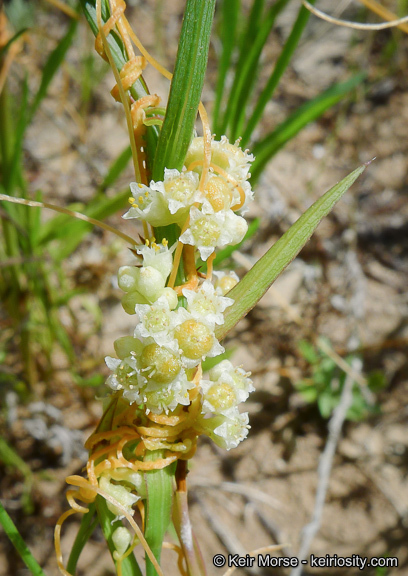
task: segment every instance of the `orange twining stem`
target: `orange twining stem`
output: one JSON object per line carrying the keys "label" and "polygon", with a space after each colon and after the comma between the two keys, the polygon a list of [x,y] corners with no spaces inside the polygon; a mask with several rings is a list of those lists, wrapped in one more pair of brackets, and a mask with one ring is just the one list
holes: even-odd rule
{"label": "orange twining stem", "polygon": [[[125,91],[129,90],[142,74],[142,73],[146,66],[146,61],[144,57],[140,56],[134,56],[132,59],[125,63],[120,72],[119,75],[122,81],[122,86]],[[115,100],[120,102],[120,97],[118,85],[115,85],[113,89],[111,90],[111,94]]]}
{"label": "orange twining stem", "polygon": [[211,280],[212,278],[213,266],[214,260],[216,256],[215,252],[208,257],[207,262],[207,272],[206,279]]}
{"label": "orange twining stem", "polygon": [[[105,36],[108,36],[111,31],[115,26],[119,19],[120,19],[126,8],[126,3],[122,0],[117,1],[119,2],[115,2],[115,10],[112,6],[112,14],[106,22],[102,27],[103,32]],[[104,47],[101,33],[99,32],[95,39],[95,49],[98,53],[104,60],[108,61],[105,51]]]}
{"label": "orange twining stem", "polygon": [[155,423],[163,425],[171,426],[175,426],[185,420],[188,415],[188,412],[181,412],[181,414],[170,416],[163,414],[155,414],[151,412],[147,415],[148,419]]}
{"label": "orange twining stem", "polygon": [[111,439],[115,437],[120,437],[124,434],[135,434],[135,429],[130,427],[123,426],[118,428],[106,431],[99,432],[95,432],[86,440],[85,445],[85,449],[91,450],[94,446],[100,442]]}

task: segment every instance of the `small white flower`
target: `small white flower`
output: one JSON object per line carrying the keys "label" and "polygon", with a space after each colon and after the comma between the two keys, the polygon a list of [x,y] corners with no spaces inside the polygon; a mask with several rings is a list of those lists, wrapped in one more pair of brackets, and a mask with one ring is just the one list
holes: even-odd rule
{"label": "small white flower", "polygon": [[214,429],[214,433],[218,438],[216,439],[213,437],[217,444],[228,450],[237,447],[239,443],[247,437],[250,427],[248,424],[249,420],[248,413],[244,413],[240,414],[236,408],[232,408],[230,412],[224,414],[225,419],[224,422]]}
{"label": "small white flower", "polygon": [[144,383],[146,381],[140,376],[135,356],[129,356],[121,360],[116,359],[108,356],[104,359],[108,367],[113,373],[108,378],[106,384],[114,391],[124,390],[124,396],[126,392],[130,392],[132,396],[136,395],[132,402],[137,400],[137,392]]}
{"label": "small white flower", "polygon": [[161,182],[151,182],[150,188],[162,194],[164,200],[171,214],[177,216],[178,220],[184,220],[188,213],[187,209],[196,201],[198,192],[199,176],[194,172],[190,171],[181,173],[175,169],[165,169],[164,180]]}
{"label": "small white flower", "polygon": [[208,414],[200,415],[197,421],[197,425],[202,433],[207,435],[219,446],[228,450],[237,447],[239,443],[247,437],[250,426],[248,424],[248,413],[244,413],[240,414],[236,406],[223,414],[208,417]]}
{"label": "small white flower", "polygon": [[170,384],[163,386],[151,383],[143,390],[143,403],[145,404],[147,413],[152,412],[156,414],[160,414],[164,412],[168,414],[169,411],[173,411],[178,405],[184,405],[186,406],[190,404],[190,399],[188,391],[194,387],[194,383],[188,380],[184,370],[182,370],[174,380]]}
{"label": "small white flower", "polygon": [[162,195],[156,191],[140,183],[130,183],[130,189],[132,194],[133,200],[131,203],[131,207],[123,216],[124,219],[132,219],[134,218],[144,220],[151,224],[153,226],[164,226],[168,224],[173,223],[173,219],[168,209],[168,207]]}
{"label": "small white flower", "polygon": [[233,245],[239,243],[244,237],[248,227],[245,219],[235,214],[232,210],[222,211],[211,214],[205,214],[193,205],[190,211],[190,221],[189,226],[186,230],[180,237],[180,241],[186,244],[196,246],[200,253],[201,258],[205,261],[212,253],[216,247],[222,248],[227,245]]}
{"label": "small white flower", "polygon": [[216,278],[215,283],[215,287],[218,293],[224,296],[226,294],[239,282],[239,278],[234,271],[230,271],[227,273],[224,271],[213,271],[213,275]]}
{"label": "small white flower", "polygon": [[205,214],[193,206],[190,211],[190,221],[189,226],[179,239],[182,243],[196,246],[200,253],[201,258],[205,261],[213,252],[215,248],[220,245],[220,240],[225,219],[225,212],[219,212],[212,214]]}
{"label": "small white flower", "polygon": [[217,325],[222,325],[224,321],[223,313],[227,307],[231,306],[234,302],[231,298],[226,298],[216,293],[215,289],[209,280],[205,280],[201,285],[197,291],[185,289],[182,291],[187,300],[187,309],[191,314],[193,318],[202,322],[213,328]]}
{"label": "small white flower", "polygon": [[[211,162],[219,167],[226,172],[240,184],[249,177],[250,163],[254,161],[253,155],[243,150],[239,147],[239,140],[234,144],[230,144],[226,136],[222,136],[220,141],[211,140]],[[202,137],[195,137],[191,143],[186,157],[185,164],[187,168],[194,162],[202,161],[204,153],[204,145]],[[201,174],[202,164],[199,164],[194,170]]]}
{"label": "small white flower", "polygon": [[169,345],[174,349],[174,338],[173,331],[177,322],[177,317],[176,313],[171,311],[168,300],[166,296],[162,296],[152,305],[136,305],[136,312],[140,321],[135,330],[134,335],[142,340],[145,338],[153,338],[154,341],[161,346]]}
{"label": "small white flower", "polygon": [[176,311],[177,317],[177,325],[174,331],[174,335],[178,343],[182,361],[184,367],[188,368],[192,368],[196,366],[207,357],[214,357],[221,354],[225,351],[216,338],[213,329],[206,324],[197,320],[184,308],[180,308]]}
{"label": "small white flower", "polygon": [[170,274],[173,266],[173,259],[172,254],[176,248],[177,242],[169,249],[168,245],[158,244],[153,242],[151,246],[143,245],[137,247],[137,253],[143,255],[143,266],[154,268],[160,272],[163,277],[165,282]]}

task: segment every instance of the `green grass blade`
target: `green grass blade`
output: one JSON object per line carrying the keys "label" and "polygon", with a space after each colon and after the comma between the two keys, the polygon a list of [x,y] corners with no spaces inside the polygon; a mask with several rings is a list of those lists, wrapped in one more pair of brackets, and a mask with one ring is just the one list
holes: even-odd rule
{"label": "green grass blade", "polygon": [[231,60],[236,42],[236,37],[238,18],[240,11],[241,0],[223,0],[221,7],[220,38],[222,43],[222,51],[218,66],[218,74],[215,95],[215,99],[213,111],[213,131],[218,134],[218,122],[221,104],[222,103],[225,90],[225,83],[227,75],[231,65]]}
{"label": "green grass blade", "polygon": [[257,70],[262,51],[267,41],[277,16],[289,0],[278,0],[268,11],[260,24],[258,33],[252,44],[248,47],[245,60],[240,68],[236,72],[237,82],[229,104],[229,110],[231,119],[229,133],[231,140],[236,140],[242,133],[246,115],[246,109],[256,81],[257,75]]}
{"label": "green grass blade", "polygon": [[0,522],[6,534],[16,549],[25,564],[33,576],[45,576],[45,574],[40,566],[31,553],[16,527],[0,501]]}
{"label": "green grass blade", "polygon": [[[10,119],[10,126],[7,122],[7,131],[12,127],[15,133],[12,135],[13,149],[12,156],[9,160],[9,163],[4,167],[3,180],[2,178],[3,185],[8,194],[15,195],[16,188],[18,183],[22,179],[21,168],[21,158],[23,147],[23,142],[27,126],[29,122],[28,85],[28,81],[25,77],[23,84],[20,99],[19,113],[17,122],[13,125],[13,121]],[[14,114],[10,108],[9,113]]]}
{"label": "green grass blade", "polygon": [[[145,538],[151,550],[159,563],[160,565],[160,560],[162,545],[165,533],[169,526],[171,518],[173,487],[173,481],[175,470],[174,464],[162,469],[149,471],[145,473],[145,480],[147,489]],[[157,576],[157,572],[146,554],[146,576]],[[146,454],[145,459],[150,461],[163,457],[163,451],[153,451]]]}
{"label": "green grass blade", "polygon": [[336,203],[365,169],[366,165],[359,167],[328,191],[311,206],[268,251],[251,269],[237,285],[227,295],[235,300],[234,304],[224,312],[225,323],[216,329],[215,334],[218,340],[223,339],[226,335],[256,304],[276,279],[299,252],[309,239],[319,223],[332,209]]}
{"label": "green grass blade", "polygon": [[269,135],[254,146],[253,151],[255,156],[255,160],[251,167],[251,182],[254,184],[268,161],[283,147],[285,143],[295,136],[304,126],[320,117],[324,112],[342,99],[345,95],[356,87],[364,80],[366,74],[360,74],[343,83],[336,84],[312,100],[302,105],[288,118],[281,124]]}
{"label": "green grass blade", "polygon": [[153,180],[163,180],[164,168],[182,169],[188,147],[192,137],[203,85],[206,70],[210,37],[215,5],[215,0],[187,0],[174,74],[171,86],[166,114],[157,146],[153,170]]}
{"label": "green grass blade", "polygon": [[48,58],[44,66],[40,86],[30,108],[30,119],[32,118],[46,94],[49,86],[56,73],[59,69],[73,40],[78,24],[78,20],[72,20],[66,34],[58,44]]}
{"label": "green grass blade", "polygon": [[[291,32],[278,59],[273,72],[260,96],[253,112],[249,120],[245,130],[242,136],[242,146],[244,147],[249,141],[254,130],[258,124],[263,114],[265,108],[267,104],[272,97],[275,90],[283,74],[287,67],[296,48],[305,27],[310,16],[310,11],[302,5],[299,11],[298,16],[294,24]],[[315,0],[310,1],[313,4]]]}
{"label": "green grass blade", "polygon": [[[122,522],[120,521],[113,522],[115,515],[111,512],[109,510],[104,499],[99,494],[96,498],[95,503],[99,521],[105,538],[107,542],[112,558],[115,547],[112,538],[113,533],[118,527],[123,526]],[[121,562],[122,576],[143,576],[133,552],[126,557]],[[116,561],[113,559],[115,566],[116,568]]]}
{"label": "green grass blade", "polygon": [[12,44],[22,35],[28,31],[28,28],[23,28],[13,35],[10,39],[5,45],[0,48],[0,58],[2,58],[6,53],[9,49]]}
{"label": "green grass blade", "polygon": [[96,508],[95,503],[90,503],[88,512],[83,515],[80,527],[71,550],[67,566],[67,571],[71,574],[75,574],[77,563],[84,547],[98,524],[98,519],[96,515]]}
{"label": "green grass blade", "polygon": [[244,30],[239,41],[240,47],[238,60],[235,66],[235,72],[233,84],[229,91],[229,96],[227,106],[226,104],[222,118],[217,127],[216,134],[219,137],[227,133],[227,128],[231,115],[229,107],[231,99],[233,97],[239,77],[239,72],[242,68],[247,57],[248,51],[255,41],[260,26],[262,21],[262,16],[264,8],[264,0],[253,0],[250,14],[247,26]]}

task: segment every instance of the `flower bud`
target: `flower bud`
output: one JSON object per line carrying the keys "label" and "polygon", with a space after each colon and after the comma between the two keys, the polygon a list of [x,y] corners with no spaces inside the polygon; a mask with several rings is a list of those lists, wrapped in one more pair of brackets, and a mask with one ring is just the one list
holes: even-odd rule
{"label": "flower bud", "polygon": [[117,558],[123,556],[127,550],[132,540],[132,536],[129,530],[125,527],[121,526],[114,531],[112,535],[112,541],[116,549],[113,555]]}

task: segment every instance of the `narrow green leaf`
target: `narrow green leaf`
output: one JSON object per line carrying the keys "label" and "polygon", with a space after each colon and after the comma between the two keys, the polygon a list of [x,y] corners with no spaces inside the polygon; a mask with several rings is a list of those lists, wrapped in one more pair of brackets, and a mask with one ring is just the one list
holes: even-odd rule
{"label": "narrow green leaf", "polygon": [[223,0],[221,7],[220,38],[222,43],[222,51],[218,66],[218,74],[215,92],[215,99],[213,111],[213,131],[218,134],[218,121],[220,109],[224,94],[226,77],[231,65],[231,60],[235,45],[238,18],[240,11],[241,0]]}
{"label": "narrow green leaf", "polygon": [[299,252],[309,239],[319,223],[332,209],[336,203],[365,169],[367,165],[362,165],[333,187],[314,203],[268,251],[252,268],[236,286],[227,295],[235,300],[234,304],[224,312],[225,323],[216,329],[215,334],[218,340],[223,339],[226,335],[257,303],[276,279]]}
{"label": "narrow green leaf", "polygon": [[71,550],[67,566],[67,571],[71,574],[75,574],[78,560],[82,551],[98,524],[98,518],[96,514],[96,508],[95,503],[91,503],[88,508],[88,512],[83,515],[80,527]]}
{"label": "narrow green leaf", "polygon": [[293,114],[277,127],[274,131],[261,141],[256,144],[253,149],[255,160],[251,167],[251,183],[254,184],[257,180],[268,161],[283,147],[285,143],[295,136],[304,126],[320,117],[324,112],[338,102],[349,92],[361,83],[365,77],[365,74],[359,74],[345,82],[336,84],[325,91],[314,99],[300,106]]}
{"label": "narrow green leaf", "polygon": [[[270,100],[283,74],[287,67],[296,48],[305,27],[310,16],[310,11],[302,5],[299,11],[298,16],[292,28],[292,30],[278,59],[273,72],[259,98],[254,111],[249,120],[246,128],[242,137],[242,146],[244,147],[248,142],[253,132],[260,120],[267,104]],[[312,5],[315,0],[311,0]]]}
{"label": "narrow green leaf", "polygon": [[44,66],[40,86],[30,108],[30,119],[32,118],[46,94],[49,86],[56,73],[64,60],[67,52],[72,43],[78,24],[78,20],[71,20],[67,33],[58,44],[48,58]]}
{"label": "narrow green leaf", "polygon": [[165,168],[177,169],[181,171],[190,142],[192,137],[203,85],[207,62],[210,37],[215,5],[215,0],[187,0],[179,44],[177,58],[168,101],[167,111],[158,142],[153,170],[153,180],[157,181],[163,179]]}
{"label": "narrow green leaf", "polygon": [[5,45],[0,48],[0,58],[2,58],[6,53],[9,49],[12,44],[22,35],[29,30],[27,29],[29,28],[23,28],[13,35],[10,39]]}
{"label": "narrow green leaf", "polygon": [[3,527],[6,534],[16,549],[25,564],[33,576],[45,576],[45,574],[40,566],[33,556],[13,522],[0,501],[0,523]]}
{"label": "narrow green leaf", "polygon": [[229,92],[228,102],[223,111],[222,116],[217,127],[216,134],[219,137],[227,133],[227,129],[228,123],[231,117],[229,105],[231,100],[234,96],[236,85],[239,80],[239,74],[242,69],[248,54],[248,52],[255,41],[262,21],[262,16],[264,8],[264,0],[253,0],[250,14],[245,28],[239,39],[239,56],[235,68],[234,80]]}
{"label": "narrow green leaf", "polygon": [[277,16],[286,5],[289,0],[277,0],[267,12],[259,26],[259,30],[252,44],[247,48],[246,57],[241,67],[236,69],[236,79],[235,86],[229,102],[228,110],[231,120],[229,134],[231,140],[235,140],[241,136],[246,115],[246,109],[251,97],[257,76],[257,71],[261,54],[269,36]]}
{"label": "narrow green leaf", "polygon": [[[145,480],[147,489],[145,538],[155,557],[160,565],[161,550],[165,533],[170,523],[171,518],[173,487],[173,481],[175,470],[174,464],[162,469],[149,471],[145,473]],[[146,576],[157,576],[157,572],[146,554]],[[150,461],[155,460],[164,456],[163,451],[158,451],[160,450],[146,453],[145,460]]]}

